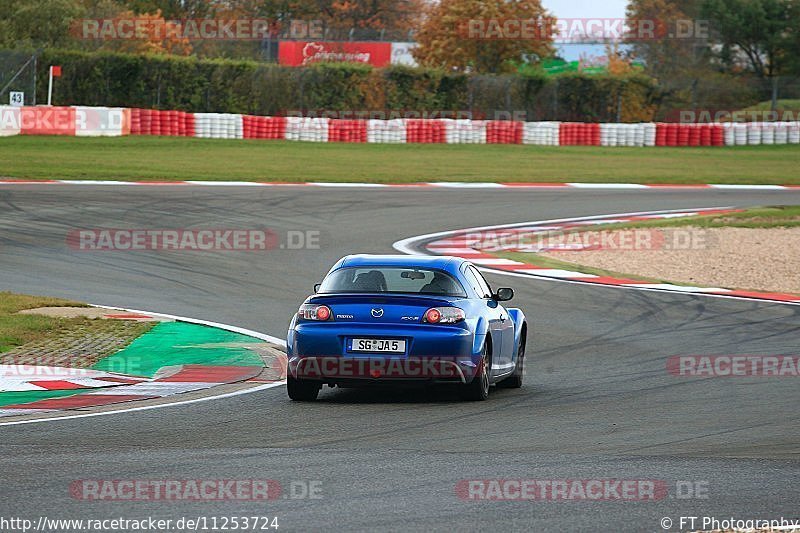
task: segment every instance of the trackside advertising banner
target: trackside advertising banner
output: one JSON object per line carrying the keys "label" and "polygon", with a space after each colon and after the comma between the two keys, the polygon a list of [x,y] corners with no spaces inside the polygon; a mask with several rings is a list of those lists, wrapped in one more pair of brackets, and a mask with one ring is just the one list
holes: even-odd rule
{"label": "trackside advertising banner", "polygon": [[130,110],[121,108],[91,107],[75,107],[76,113],[75,134],[78,136],[120,136],[130,134]]}
{"label": "trackside advertising banner", "polygon": [[19,122],[20,134],[25,135],[63,135],[74,136],[76,133],[76,109],[69,107],[20,107]]}
{"label": "trackside advertising banner", "polygon": [[22,107],[0,106],[0,136],[20,135],[114,136],[130,135],[130,110],[122,108],[90,107],[58,107],[38,106]]}
{"label": "trackside advertising banner", "polygon": [[280,41],[279,46],[279,63],[283,65],[300,66],[320,62],[345,62],[369,64],[376,67],[383,67],[391,63],[392,55],[392,44],[387,42],[348,42],[300,41]]}
{"label": "trackside advertising banner", "polygon": [[22,107],[8,106],[0,106],[0,137],[5,136],[20,135],[20,116]]}

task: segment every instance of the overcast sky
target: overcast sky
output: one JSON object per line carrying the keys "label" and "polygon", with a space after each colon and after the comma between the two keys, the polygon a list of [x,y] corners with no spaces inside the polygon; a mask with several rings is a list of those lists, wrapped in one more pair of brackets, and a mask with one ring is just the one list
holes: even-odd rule
{"label": "overcast sky", "polygon": [[[600,18],[611,19],[624,18],[628,0],[542,0],[543,6],[559,19],[596,19]],[[584,56],[602,56],[605,52],[605,47],[601,45],[573,44],[557,44],[558,55],[568,61],[575,61],[580,59]]]}
{"label": "overcast sky", "polygon": [[541,0],[544,7],[559,18],[624,18],[628,0]]}

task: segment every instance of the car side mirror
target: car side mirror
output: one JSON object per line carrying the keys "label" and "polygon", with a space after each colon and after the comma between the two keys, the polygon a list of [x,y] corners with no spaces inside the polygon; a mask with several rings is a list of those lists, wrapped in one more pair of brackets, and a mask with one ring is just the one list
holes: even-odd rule
{"label": "car side mirror", "polygon": [[499,302],[504,302],[513,299],[514,295],[513,289],[509,288],[499,288],[493,298]]}
{"label": "car side mirror", "polygon": [[317,294],[321,286],[321,283],[318,283],[314,285],[314,293]]}

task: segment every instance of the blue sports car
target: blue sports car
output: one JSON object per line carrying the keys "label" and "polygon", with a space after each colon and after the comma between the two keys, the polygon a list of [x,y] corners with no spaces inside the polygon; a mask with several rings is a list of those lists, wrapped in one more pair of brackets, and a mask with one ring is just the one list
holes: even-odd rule
{"label": "blue sports car", "polygon": [[287,338],[288,372],[287,393],[292,400],[314,401],[322,386],[354,386],[372,383],[448,383],[457,385],[465,400],[486,400],[492,384],[515,388],[522,386],[524,356],[528,327],[524,314],[518,309],[504,307],[501,303],[514,298],[511,288],[492,289],[475,266],[462,258],[437,256],[351,255],[339,260],[315,289],[315,294],[307,298],[291,321]]}

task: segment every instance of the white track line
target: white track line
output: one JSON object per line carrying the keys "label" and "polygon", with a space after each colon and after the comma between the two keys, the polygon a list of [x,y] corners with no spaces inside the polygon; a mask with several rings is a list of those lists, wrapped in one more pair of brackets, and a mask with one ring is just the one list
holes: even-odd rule
{"label": "white track line", "polygon": [[429,187],[447,189],[457,188],[466,189],[482,189],[529,190],[536,189],[583,190],[587,191],[598,190],[637,190],[660,191],[691,190],[770,191],[800,191],[798,186],[727,184],[698,184],[699,186],[688,186],[677,184],[660,185],[629,183],[594,183],[562,182],[531,184],[522,184],[491,182],[419,182],[386,184],[382,183],[354,182],[315,182],[289,183],[234,181],[183,180],[172,182],[161,182],[102,180],[16,180],[0,179],[0,186],[62,185],[141,186],[159,186],[244,187],[310,187],[333,188],[371,188],[399,190],[421,187]]}
{"label": "white track line", "polygon": [[[439,232],[403,239],[394,243],[392,247],[403,253],[413,255],[423,254],[428,255],[425,251],[417,248],[417,243],[455,234],[541,225],[567,222],[586,221],[619,217],[626,217],[711,210],[716,209],[734,209],[734,206],[719,207],[691,208],[659,211],[638,212],[556,219],[488,226],[484,226]],[[686,295],[739,300],[745,301],[798,306],[800,303],[746,297],[704,293],[696,292],[692,290],[665,290],[664,288],[593,284],[575,280],[546,277],[530,273],[521,273],[479,266],[480,270],[502,275],[555,282],[575,284],[600,288],[656,292],[662,294],[682,294]]]}
{"label": "white track line", "polygon": [[778,185],[742,185],[720,184],[711,184],[710,187],[715,189],[732,190],[785,190],[786,187]]}
{"label": "white track line", "polygon": [[83,418],[87,418],[119,414],[185,405],[226,398],[240,395],[253,393],[272,388],[285,385],[285,382],[279,382],[265,384],[245,390],[231,392],[212,396],[157,405],[133,407],[119,410],[91,413],[86,413],[39,419],[0,423],[0,426],[9,426],[31,424]]}
{"label": "white track line", "polygon": [[649,189],[649,185],[640,184],[618,183],[620,184],[610,183],[589,183],[571,182],[566,184],[570,187],[582,189]]}
{"label": "white track line", "polygon": [[[285,381],[260,385],[249,389],[193,399],[148,406],[140,406],[94,413],[85,413],[38,419],[8,422],[0,422],[0,427],[50,422],[83,418],[112,415],[192,404],[253,393],[285,385]],[[106,309],[167,318],[195,324],[210,326],[260,339],[280,346],[285,348],[285,341],[276,337],[239,327],[215,322],[192,318],[147,311],[93,304],[89,304],[94,307]]]}
{"label": "white track line", "polygon": [[190,323],[209,326],[253,337],[278,345],[285,349],[286,345],[285,340],[272,336],[251,330],[239,327],[206,320],[185,317],[161,313],[125,308],[108,306],[96,304],[88,304],[93,307],[117,311],[123,311],[134,314],[148,315],[158,317],[162,317],[174,320]]}

